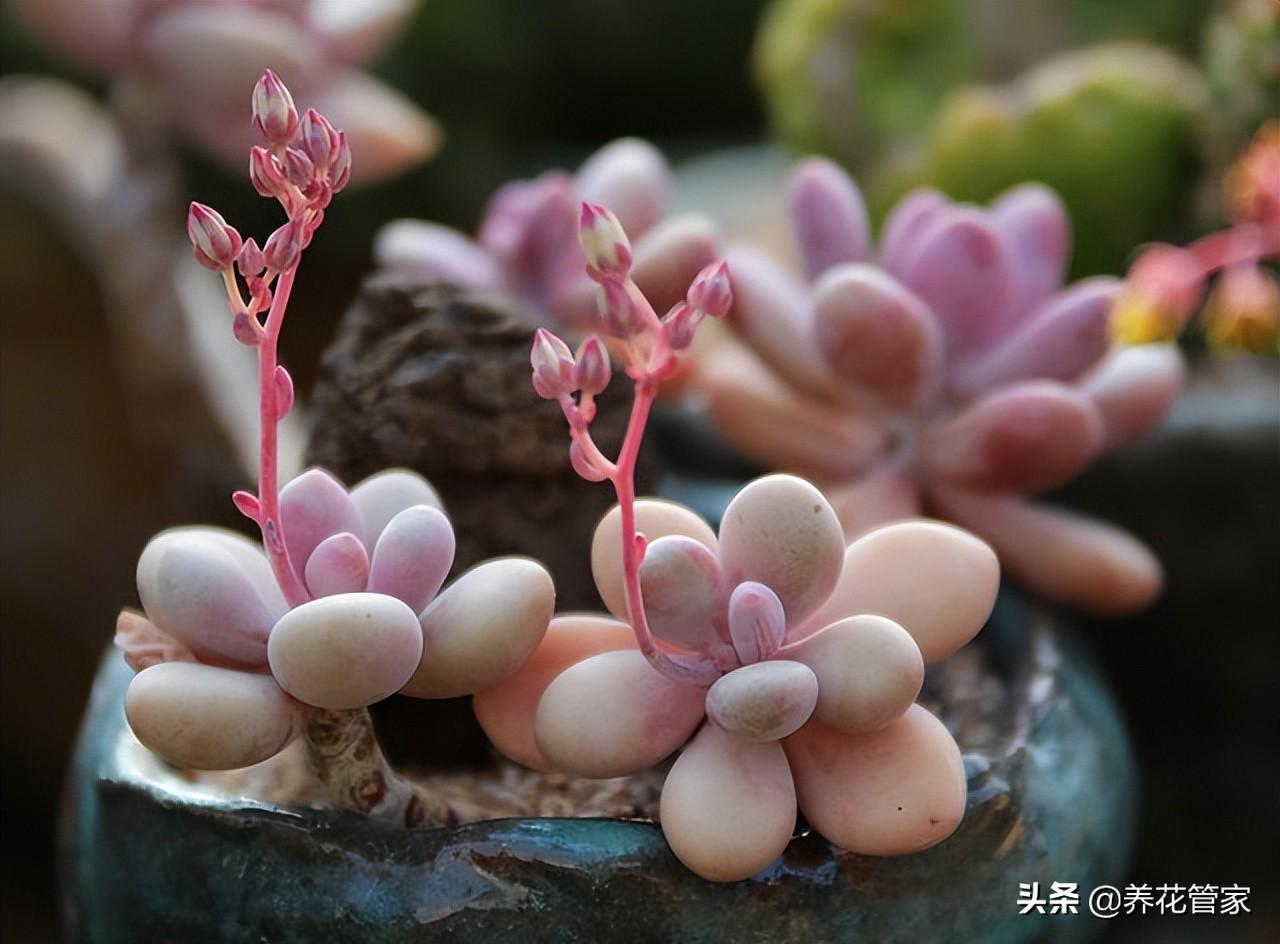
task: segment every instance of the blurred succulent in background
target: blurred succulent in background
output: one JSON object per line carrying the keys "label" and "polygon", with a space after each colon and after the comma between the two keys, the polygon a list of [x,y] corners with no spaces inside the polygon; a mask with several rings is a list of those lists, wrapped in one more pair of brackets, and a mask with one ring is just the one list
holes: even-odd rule
{"label": "blurred succulent in background", "polygon": [[1200,307],[1210,280],[1216,278],[1213,288],[1203,306],[1203,323],[1206,340],[1212,345],[1274,355],[1280,352],[1280,280],[1266,262],[1280,260],[1280,121],[1273,120],[1262,126],[1252,143],[1224,176],[1223,199],[1230,227],[1201,237],[1183,248],[1162,243],[1146,248],[1131,267],[1125,290],[1113,318],[1112,333],[1121,342],[1135,344],[1169,340],[1177,335]]}
{"label": "blurred succulent in background", "polygon": [[387,224],[377,237],[374,254],[380,266],[418,276],[474,288],[503,290],[524,301],[543,322],[578,333],[598,325],[595,286],[583,271],[576,233],[580,201],[588,201],[613,207],[626,231],[635,238],[634,279],[662,312],[681,300],[692,278],[717,256],[715,231],[707,218],[689,213],[665,218],[670,196],[670,172],[666,160],[651,144],[637,139],[619,139],[597,151],[572,175],[553,169],[532,180],[507,183],[492,196],[474,239],[441,224],[404,219]]}
{"label": "blurred succulent in background", "polygon": [[556,619],[524,668],[475,698],[476,713],[498,750],[531,767],[599,778],[636,774],[680,751],[663,785],[659,821],[675,855],[696,874],[716,882],[753,876],[782,852],[792,837],[798,807],[827,839],[852,851],[887,856],[925,849],[950,835],[965,813],[966,779],[959,750],[947,729],[916,702],[925,666],[963,646],[983,625],[995,599],[999,567],[989,547],[955,527],[913,521],[878,529],[847,548],[837,514],[813,485],[789,474],[763,477],[742,488],[725,512],[718,537],[694,512],[674,503],[634,499],[634,462],[658,387],[675,371],[674,351],[688,346],[703,315],[723,316],[733,302],[732,274],[723,263],[710,265],[691,283],[686,300],[661,321],[631,277],[632,253],[620,221],[602,206],[583,204],[579,232],[590,279],[600,285],[603,324],[634,387],[631,420],[616,462],[604,456],[591,438],[594,401],[613,373],[602,343],[589,336],[576,356],[558,338],[540,329],[531,353],[535,392],[560,403],[569,424],[574,467],[585,480],[610,482],[620,502],[600,523],[592,543],[592,569],[600,595],[615,618],[585,615]]}
{"label": "blurred succulent in background", "polygon": [[223,770],[253,765],[278,753],[300,732],[306,737],[311,770],[328,803],[413,824],[431,814],[417,791],[389,769],[377,744],[367,706],[400,691],[420,697],[443,698],[476,692],[517,669],[542,637],[554,609],[554,588],[547,570],[532,560],[513,558],[482,562],[439,592],[453,564],[456,538],[433,489],[415,473],[393,470],[369,478],[349,492],[323,470],[310,470],[280,489],[278,424],[293,408],[293,381],[277,360],[278,343],[301,258],[323,220],[332,196],[348,183],[352,159],[346,135],[312,108],[299,116],[287,87],[268,69],[253,87],[249,176],[258,194],[277,200],[288,219],[259,248],[210,207],[192,203],[187,228],[196,262],[222,276],[235,339],[258,355],[258,492],[237,491],[232,500],[263,534],[262,550],[240,536],[211,527],[169,530],[152,539],[139,560],[136,579],[144,613],[124,611],[117,625],[117,644],[137,671],[125,698],[128,721],[140,741],[175,766]]}
{"label": "blurred succulent in background", "polygon": [[341,0],[138,0],[13,0],[13,8],[41,39],[60,54],[119,83],[130,96],[141,96],[147,109],[180,128],[204,149],[232,166],[240,166],[251,140],[243,115],[243,99],[261,72],[270,65],[288,82],[304,105],[314,106],[346,130],[356,161],[355,183],[374,182],[394,175],[428,158],[439,146],[440,132],[433,120],[400,94],[357,68],[390,44],[413,11],[415,0],[372,0],[358,3]]}
{"label": "blurred succulent in background", "polygon": [[705,351],[690,382],[722,432],[747,455],[778,469],[806,475],[822,486],[851,537],[885,521],[927,513],[967,526],[994,546],[1008,572],[1047,595],[1102,612],[1124,612],[1147,605],[1161,587],[1160,565],[1135,539],[1101,522],[1031,503],[1028,497],[1064,484],[1104,452],[1127,444],[1160,421],[1181,386],[1182,358],[1171,345],[1109,352],[1109,317],[1121,283],[1101,276],[1062,287],[1072,238],[1062,202],[1046,187],[1029,183],[1003,194],[988,208],[950,202],[934,190],[918,190],[893,208],[873,258],[863,200],[854,182],[828,160],[810,159],[796,166],[789,189],[791,226],[811,283],[807,285],[765,254],[745,246],[726,252],[736,295],[730,318],[741,338]]}
{"label": "blurred succulent in background", "polygon": [[962,87],[943,100],[917,155],[886,171],[876,187],[874,202],[883,206],[913,183],[934,186],[958,200],[984,202],[1024,180],[1038,180],[1055,189],[1066,204],[1077,234],[1073,268],[1081,274],[1115,271],[1126,261],[1132,246],[1186,226],[1203,165],[1200,140],[1211,110],[1203,79],[1189,63],[1159,47],[1136,43],[1115,43],[1064,53],[1043,62],[1005,86]]}

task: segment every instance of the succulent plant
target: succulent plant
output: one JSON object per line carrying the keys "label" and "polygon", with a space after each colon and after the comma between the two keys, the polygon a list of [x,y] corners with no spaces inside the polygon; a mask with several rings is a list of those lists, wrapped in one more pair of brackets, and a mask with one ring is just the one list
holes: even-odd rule
{"label": "succulent plant", "polygon": [[789,189],[791,225],[810,280],[808,284],[762,253],[745,246],[728,250],[736,301],[730,316],[740,338],[705,352],[691,381],[723,433],[746,454],[775,468],[811,476],[826,492],[851,537],[887,520],[927,513],[961,524],[991,542],[1009,572],[1048,595],[1108,613],[1146,605],[1161,586],[1160,567],[1150,552],[1128,535],[1098,521],[1029,503],[1028,497],[1067,482],[1105,451],[1124,446],[1160,420],[1181,385],[1181,358],[1168,346],[1110,352],[1107,327],[1119,280],[1094,277],[1061,289],[1070,246],[1069,222],[1060,200],[1046,186],[1024,185],[1005,193],[988,208],[952,203],[936,191],[920,190],[900,202],[887,221],[874,258],[861,194],[845,173],[826,160],[810,159],[796,167]]}
{"label": "succulent plant", "polygon": [[415,7],[414,0],[385,0],[375,3],[337,3],[314,0],[161,0],[83,3],[78,0],[17,0],[13,7],[40,38],[76,62],[129,84],[134,94],[144,89],[150,110],[159,112],[212,154],[236,168],[252,141],[241,114],[242,100],[264,68],[274,66],[306,101],[345,127],[357,161],[356,184],[380,180],[400,172],[432,155],[439,145],[440,131],[432,119],[397,92],[357,68],[394,39]]}
{"label": "succulent plant", "polygon": [[263,549],[234,532],[208,527],[176,528],[151,539],[138,562],[138,589],[145,615],[127,611],[119,619],[117,642],[136,671],[126,698],[126,714],[138,740],[174,765],[198,769],[230,769],[252,765],[273,756],[302,731],[307,707],[338,712],[363,708],[398,692],[425,698],[454,697],[488,687],[518,666],[537,644],[552,614],[554,591],[545,569],[524,558],[499,559],[479,564],[440,592],[453,561],[454,533],[433,489],[422,477],[403,469],[379,473],[348,491],[325,472],[313,468],[280,490],[281,532],[308,601],[291,605],[280,590]]}
{"label": "succulent plant", "polygon": [[381,266],[421,277],[477,288],[504,290],[527,303],[543,323],[576,332],[597,326],[597,310],[592,282],[584,275],[576,234],[578,201],[591,201],[613,207],[626,230],[635,237],[635,280],[662,311],[679,301],[694,275],[715,257],[718,245],[709,219],[692,213],[665,218],[670,192],[669,168],[663,156],[648,142],[629,138],[611,142],[586,160],[574,175],[553,169],[532,180],[507,183],[492,196],[474,239],[441,224],[409,219],[394,221],[382,229],[375,242],[375,257]]}
{"label": "succulent plant", "polygon": [[161,533],[146,546],[136,571],[143,613],[124,611],[117,626],[117,643],[137,672],[126,696],[127,719],[141,742],[172,764],[200,769],[238,768],[266,760],[305,732],[312,770],[334,804],[414,823],[428,814],[415,790],[386,767],[364,708],[397,692],[428,698],[448,698],[488,687],[519,667],[541,638],[554,609],[551,576],[535,561],[511,557],[478,564],[440,593],[454,560],[455,535],[432,487],[415,473],[395,469],[372,476],[349,491],[321,469],[307,471],[280,489],[277,426],[293,405],[292,381],[277,361],[278,341],[301,256],[320,224],[331,199],[348,181],[351,158],[346,136],[312,108],[300,118],[285,85],[268,69],[253,88],[252,127],[260,142],[251,152],[250,177],[259,194],[277,199],[289,219],[259,248],[209,207],[193,203],[187,225],[196,260],[224,279],[236,340],[258,352],[260,423],[258,493],[237,492],[232,500],[263,534],[262,548],[231,532],[213,528],[181,528]]}
{"label": "succulent plant", "polygon": [[635,774],[680,751],[663,785],[660,826],[677,857],[699,875],[714,881],[734,881],[755,874],[783,851],[793,833],[798,807],[826,838],[853,851],[889,856],[923,849],[949,836],[963,816],[967,786],[959,750],[943,724],[915,703],[925,666],[965,645],[987,620],[998,584],[998,565],[990,547],[954,527],[930,522],[903,522],[874,531],[848,547],[836,513],[815,486],[791,475],[771,475],[747,485],[727,507],[718,537],[698,515],[674,503],[634,500],[634,459],[658,385],[674,371],[674,350],[686,347],[703,315],[722,316],[734,302],[730,276],[723,263],[708,267],[691,285],[686,300],[661,321],[630,277],[630,245],[616,218],[602,207],[583,204],[580,231],[589,276],[601,286],[602,321],[635,388],[631,423],[616,463],[602,455],[589,436],[594,400],[612,373],[602,341],[591,335],[576,354],[547,331],[540,331],[531,355],[535,391],[562,404],[570,428],[574,466],[585,479],[612,483],[620,502],[597,527],[591,565],[600,594],[614,616],[569,616],[556,619],[524,668],[475,698],[477,716],[498,749],[528,766],[600,778]]}

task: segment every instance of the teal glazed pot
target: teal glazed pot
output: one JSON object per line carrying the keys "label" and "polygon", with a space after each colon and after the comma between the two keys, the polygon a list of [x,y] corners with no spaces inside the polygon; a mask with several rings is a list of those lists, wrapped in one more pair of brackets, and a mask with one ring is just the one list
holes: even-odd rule
{"label": "teal glazed pot", "polygon": [[[511,819],[411,830],[345,813],[278,807],[202,789],[177,776],[138,744],[123,721],[122,694],[131,673],[113,651],[104,658],[79,740],[62,823],[64,903],[71,941],[97,944],[267,942],[271,944],[418,944],[465,941],[581,944],[827,942],[1073,942],[1089,940],[1101,927],[1084,906],[1090,887],[1123,882],[1134,822],[1135,773],[1126,734],[1098,671],[1074,635],[1013,598],[1003,598],[987,628],[957,666],[941,668],[926,684],[925,698],[958,736],[969,774],[968,812],[955,835],[927,852],[889,860],[843,853],[803,827],[780,859],[752,880],[720,885],[701,881],[678,864],[653,823],[603,819]],[[1081,915],[1018,914],[1019,884],[1073,882],[1081,888]]]}

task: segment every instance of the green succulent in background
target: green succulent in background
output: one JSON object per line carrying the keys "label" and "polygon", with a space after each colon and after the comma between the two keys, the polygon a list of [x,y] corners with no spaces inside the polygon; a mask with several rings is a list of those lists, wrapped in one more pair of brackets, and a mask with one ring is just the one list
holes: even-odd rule
{"label": "green succulent in background", "polygon": [[880,177],[872,203],[885,208],[909,185],[932,184],[956,199],[984,202],[1021,180],[1038,180],[1056,189],[1067,204],[1077,235],[1073,270],[1077,275],[1123,269],[1133,246],[1156,237],[1169,238],[1185,226],[1203,165],[1199,139],[1209,113],[1209,97],[1200,73],[1171,52],[1143,43],[1114,43],[1061,54],[1004,86],[962,88],[944,99],[931,130],[907,167],[898,166]]}
{"label": "green succulent in background", "polygon": [[775,134],[793,150],[827,153],[859,172],[868,161],[928,128],[942,95],[962,83],[1006,81],[1054,52],[1092,42],[1119,39],[1148,39],[1191,54],[1196,49],[1203,22],[1214,7],[1209,0],[937,0],[773,0],[761,22],[755,46],[755,71]]}
{"label": "green succulent in background", "polygon": [[941,93],[975,75],[977,55],[958,0],[777,0],[766,11],[756,40],[754,66],[776,136],[798,151],[828,153],[852,165],[866,158],[891,138],[918,131],[928,123]]}

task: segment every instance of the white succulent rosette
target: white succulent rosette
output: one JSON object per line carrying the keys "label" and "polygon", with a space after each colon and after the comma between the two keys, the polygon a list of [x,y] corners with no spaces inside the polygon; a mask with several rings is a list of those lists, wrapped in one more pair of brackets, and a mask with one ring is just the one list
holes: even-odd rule
{"label": "white succulent rosette", "polygon": [[959,748],[942,723],[916,703],[926,664],[941,660],[964,645],[984,626],[1000,582],[997,559],[986,543],[950,525],[914,519],[880,527],[846,547],[838,517],[816,487],[791,475],[770,475],[748,484],[727,507],[718,537],[698,515],[676,503],[648,500],[636,502],[637,528],[648,540],[640,573],[649,625],[670,651],[710,654],[723,673],[708,688],[671,679],[655,670],[641,653],[626,621],[617,508],[602,521],[593,545],[593,572],[611,614],[558,616],[523,669],[476,697],[476,712],[494,744],[509,757],[532,767],[604,778],[636,773],[680,750],[664,785],[660,807],[661,826],[675,854],[694,872],[713,881],[738,880],[756,873],[782,852],[793,833],[798,808],[825,838],[849,851],[880,855],[906,854],[938,843],[956,829],[965,809],[966,781]]}
{"label": "white succulent rosette", "polygon": [[280,492],[281,518],[289,556],[312,600],[288,608],[260,546],[233,532],[207,526],[166,530],[147,543],[136,572],[144,614],[126,612],[121,618],[116,641],[138,673],[129,686],[125,707],[130,726],[143,745],[176,766],[198,769],[238,769],[274,756],[300,732],[308,710],[359,710],[398,692],[425,698],[447,698],[489,687],[518,668],[540,641],[554,610],[554,586],[543,566],[526,558],[500,558],[478,564],[442,590],[454,560],[455,536],[434,489],[416,473],[394,469],[369,477],[349,491],[323,470],[309,469]]}

